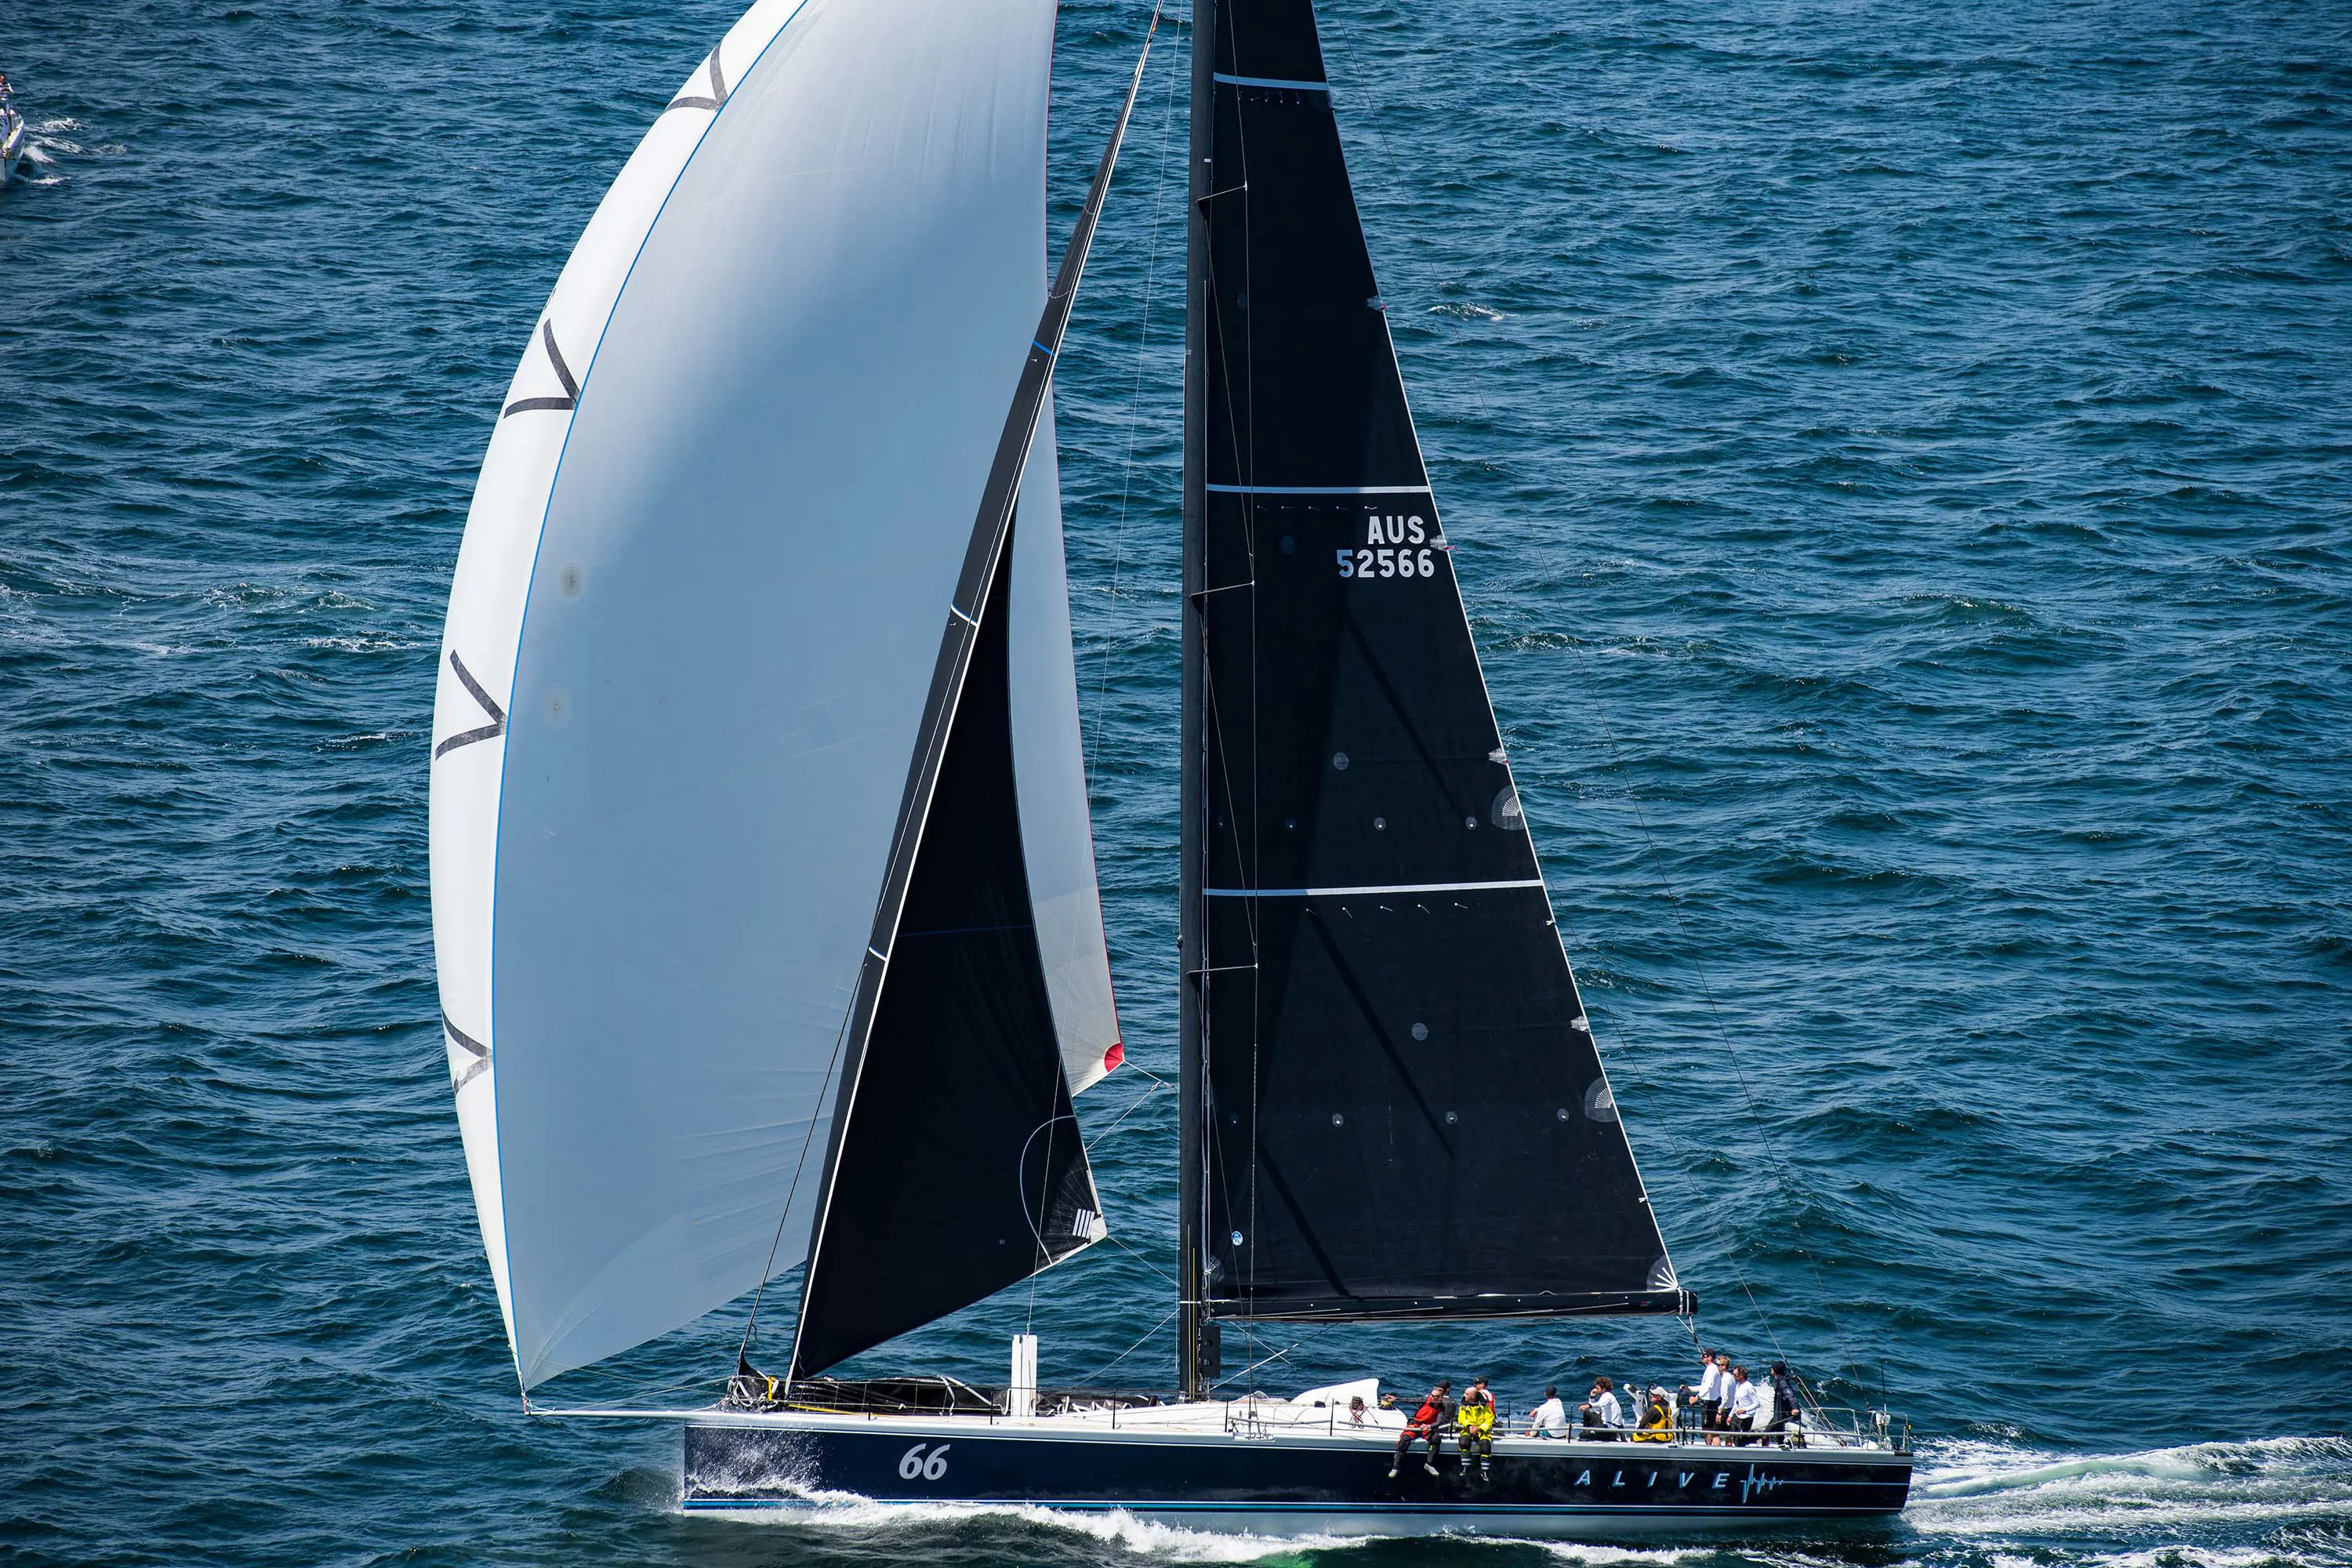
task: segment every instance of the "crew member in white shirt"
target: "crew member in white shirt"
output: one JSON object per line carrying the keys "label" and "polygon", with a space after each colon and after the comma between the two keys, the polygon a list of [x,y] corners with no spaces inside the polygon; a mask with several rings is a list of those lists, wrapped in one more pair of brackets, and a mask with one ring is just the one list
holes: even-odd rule
{"label": "crew member in white shirt", "polygon": [[1613,1392],[1613,1381],[1604,1374],[1597,1377],[1586,1403],[1580,1407],[1579,1416],[1583,1436],[1590,1440],[1615,1440],[1620,1438],[1624,1421],[1621,1405]]}
{"label": "crew member in white shirt", "polygon": [[1727,1358],[1715,1352],[1702,1352],[1702,1375],[1695,1390],[1700,1429],[1710,1434],[1717,1429],[1727,1381]]}
{"label": "crew member in white shirt", "polygon": [[1527,1436],[1544,1438],[1560,1438],[1568,1436],[1566,1413],[1556,1386],[1548,1385],[1544,1393],[1544,1400],[1532,1413]]}
{"label": "crew member in white shirt", "polygon": [[1753,1441],[1752,1432],[1758,1422],[1758,1411],[1767,1408],[1761,1390],[1749,1380],[1745,1367],[1734,1366],[1731,1374],[1732,1383],[1727,1425],[1735,1434],[1732,1439],[1734,1446],[1746,1446]]}

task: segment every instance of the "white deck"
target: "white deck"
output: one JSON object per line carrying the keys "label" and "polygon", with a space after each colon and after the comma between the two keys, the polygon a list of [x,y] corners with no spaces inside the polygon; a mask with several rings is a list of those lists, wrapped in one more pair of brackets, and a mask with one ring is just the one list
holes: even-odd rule
{"label": "white deck", "polygon": [[[1205,1442],[1265,1441],[1288,1446],[1332,1444],[1391,1448],[1406,1420],[1400,1410],[1368,1410],[1361,1425],[1354,1424],[1342,1407],[1266,1397],[1123,1408],[1107,1406],[1019,1418],[998,1414],[863,1414],[787,1407],[761,1410],[712,1406],[695,1409],[536,1409],[532,1414],[548,1417],[678,1420],[698,1426],[802,1431],[891,1431],[917,1438],[970,1435],[978,1429],[998,1438],[1193,1444]],[[1524,1436],[1525,1421],[1496,1424],[1494,1454],[1623,1459],[1634,1453],[1761,1457],[1784,1452],[1778,1443],[1706,1444],[1679,1432],[1670,1442],[1540,1438]],[[1910,1456],[1890,1438],[1811,1429],[1798,1452],[1834,1453],[1843,1459],[1877,1457],[1907,1465]],[[1441,1432],[1440,1441],[1450,1452],[1454,1435]]]}

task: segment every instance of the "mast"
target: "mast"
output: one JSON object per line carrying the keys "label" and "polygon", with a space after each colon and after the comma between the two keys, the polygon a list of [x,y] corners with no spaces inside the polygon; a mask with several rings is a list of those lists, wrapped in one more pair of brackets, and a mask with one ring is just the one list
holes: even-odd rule
{"label": "mast", "polygon": [[1202,919],[1202,795],[1200,766],[1203,753],[1201,600],[1204,489],[1203,426],[1208,230],[1204,203],[1210,189],[1215,28],[1219,26],[1220,0],[1194,0],[1192,23],[1192,74],[1190,105],[1182,469],[1182,617],[1181,636],[1180,905],[1180,1163],[1178,1246],[1178,1364],[1181,1395],[1188,1401],[1206,1397],[1202,1352],[1206,1312],[1201,1226],[1204,1201],[1203,1077]]}

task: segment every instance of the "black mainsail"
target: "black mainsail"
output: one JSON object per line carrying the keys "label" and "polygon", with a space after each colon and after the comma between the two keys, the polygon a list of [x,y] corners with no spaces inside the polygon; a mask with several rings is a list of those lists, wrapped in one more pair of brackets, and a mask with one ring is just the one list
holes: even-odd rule
{"label": "black mainsail", "polygon": [[1187,393],[1182,870],[1185,1331],[1179,1366],[1198,1393],[1205,1319],[1376,1320],[1687,1311],[1601,1066],[1519,806],[1433,499],[1347,173],[1309,0],[1202,0],[1196,10]]}

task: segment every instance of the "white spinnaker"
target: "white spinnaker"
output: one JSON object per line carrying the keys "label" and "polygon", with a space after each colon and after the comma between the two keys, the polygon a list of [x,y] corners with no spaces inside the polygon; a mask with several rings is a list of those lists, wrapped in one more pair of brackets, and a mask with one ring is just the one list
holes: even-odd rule
{"label": "white spinnaker", "polygon": [[1045,289],[1043,166],[1054,12],[1050,0],[761,0],[687,83],[623,170],[561,276],[493,433],[458,560],[436,699],[431,818],[436,948],[462,1128],[491,1267],[525,1388],[679,1326],[758,1284],[803,1146],[812,1148],[775,1263],[796,1262],[820,1179],[832,1099],[824,1083],[856,975],[950,595]]}
{"label": "white spinnaker", "polygon": [[1024,473],[1013,532],[1008,652],[1013,736],[1024,847],[1040,950],[1070,1092],[1077,1095],[1118,1065],[1120,1036],[1112,989],[1090,826],[1060,512],[1053,402],[1050,391]]}

